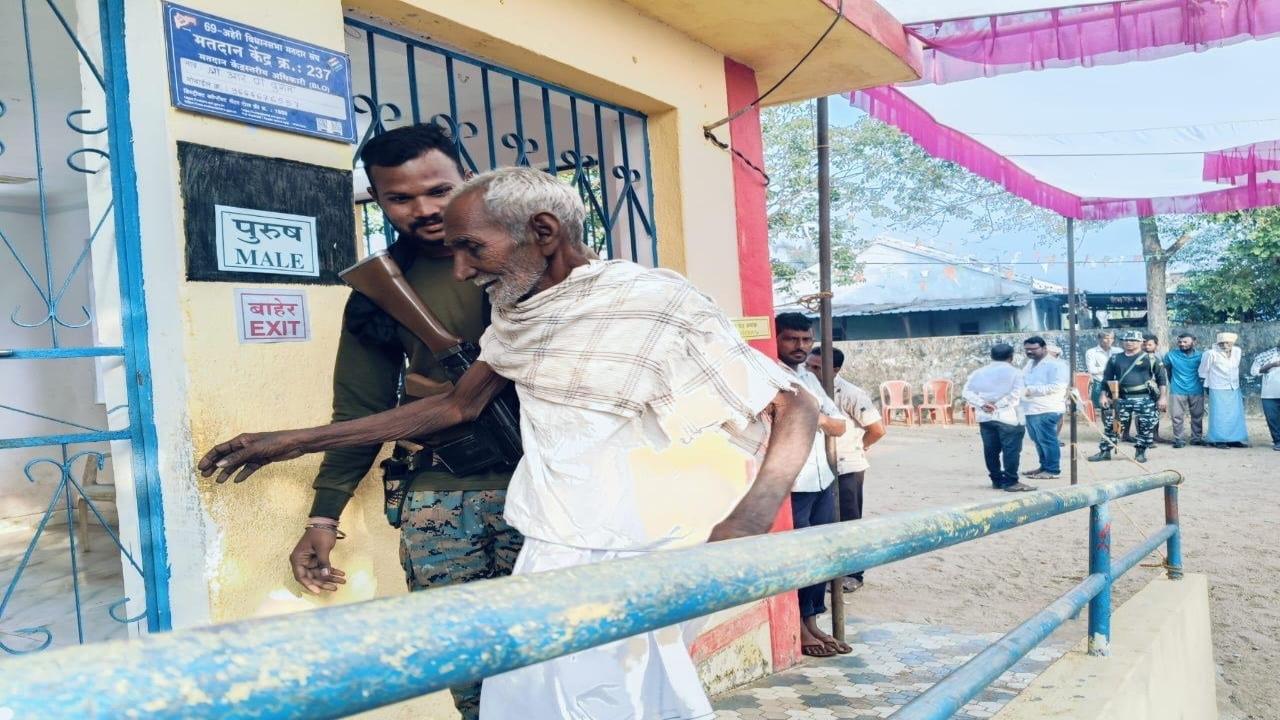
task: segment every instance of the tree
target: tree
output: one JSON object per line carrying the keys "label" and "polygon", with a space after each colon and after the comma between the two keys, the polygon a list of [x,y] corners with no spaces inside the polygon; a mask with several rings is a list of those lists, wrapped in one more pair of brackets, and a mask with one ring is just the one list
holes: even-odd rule
{"label": "tree", "polygon": [[[1169,261],[1190,242],[1194,236],[1192,230],[1186,226],[1197,223],[1195,219],[1184,220],[1170,219],[1163,223],[1154,217],[1139,218],[1139,230],[1145,267],[1147,303],[1147,321],[1148,331],[1156,335],[1163,347],[1169,347],[1169,311],[1167,305],[1167,278]],[[1161,240],[1161,224],[1169,228],[1177,228],[1183,231],[1166,247]]]}
{"label": "tree", "polygon": [[[855,254],[867,243],[861,230],[874,222],[906,233],[937,233],[946,223],[960,223],[970,234],[984,238],[995,232],[1027,231],[1039,238],[1061,243],[1066,222],[1055,214],[1037,207],[953,163],[935,159],[897,129],[865,116],[850,126],[832,125],[829,135],[831,148],[833,275],[836,282],[847,282],[858,270]],[[816,122],[812,102],[767,108],[762,115],[766,169],[770,176],[767,205],[775,278],[785,290],[800,270],[817,261]]]}
{"label": "tree", "polygon": [[1213,323],[1236,321],[1280,320],[1280,208],[1268,208],[1201,217],[1205,227],[1197,242],[1187,249],[1182,259],[1195,268],[1186,274],[1175,300],[1174,309],[1179,321]]}

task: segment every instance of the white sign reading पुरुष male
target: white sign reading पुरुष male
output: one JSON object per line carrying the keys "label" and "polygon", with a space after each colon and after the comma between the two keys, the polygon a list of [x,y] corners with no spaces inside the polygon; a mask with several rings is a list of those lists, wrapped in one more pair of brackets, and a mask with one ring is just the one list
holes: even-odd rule
{"label": "white sign reading \u092a\u0941\u0930\u0941\u0937 male", "polygon": [[215,235],[219,270],[277,275],[319,277],[320,271],[315,217],[256,210],[215,204]]}
{"label": "white sign reading \u092a\u0941\u0930\u0941\u0937 male", "polygon": [[311,336],[306,294],[304,290],[258,289],[236,288],[235,298],[238,335],[241,343],[268,343],[309,341]]}

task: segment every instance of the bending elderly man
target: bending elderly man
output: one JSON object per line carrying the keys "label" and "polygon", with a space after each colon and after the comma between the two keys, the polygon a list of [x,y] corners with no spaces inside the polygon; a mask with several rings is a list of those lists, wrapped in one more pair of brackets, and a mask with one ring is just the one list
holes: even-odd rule
{"label": "bending elderly man", "polygon": [[[537,170],[516,168],[485,173],[459,187],[444,214],[447,243],[453,248],[455,277],[483,286],[494,305],[492,323],[481,339],[481,357],[448,394],[427,398],[375,416],[313,429],[242,435],[213,449],[200,463],[202,472],[242,480],[263,464],[325,449],[418,437],[472,418],[511,380],[519,392],[524,456],[513,476],[506,503],[505,519],[527,537],[513,573],[526,574],[767,532],[809,451],[817,426],[817,401],[771,361],[747,346],[712,301],[675,273],[619,261],[590,260],[581,239],[585,208],[572,188]],[[710,718],[712,711],[678,628],[668,628],[493,677],[484,683],[480,718]]]}

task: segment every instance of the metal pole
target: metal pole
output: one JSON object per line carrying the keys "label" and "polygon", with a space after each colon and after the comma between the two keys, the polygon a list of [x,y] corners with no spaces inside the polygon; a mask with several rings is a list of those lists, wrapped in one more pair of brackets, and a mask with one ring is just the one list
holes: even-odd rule
{"label": "metal pole", "polygon": [[1089,603],[1088,622],[1088,654],[1098,656],[1109,655],[1112,580],[1111,573],[1111,521],[1108,501],[1090,507],[1089,556],[1089,574],[1101,573],[1106,579],[1105,585]]}
{"label": "metal pole", "polygon": [[1077,349],[1077,334],[1078,308],[1075,278],[1075,256],[1074,219],[1069,217],[1066,219],[1067,239],[1069,326],[1069,343],[1068,354],[1070,399],[1069,404],[1069,461],[1070,485],[1078,484],[1078,408],[1075,398],[1075,380]]}
{"label": "metal pole", "polygon": [[1177,580],[1183,578],[1183,566],[1181,540],[1181,529],[1179,517],[1178,488],[1174,486],[1166,486],[1164,491],[1166,524],[1175,526],[1174,532],[1167,541],[1167,577],[1171,580]]}
{"label": "metal pole", "polygon": [[[820,96],[816,101],[816,148],[817,152],[820,304],[822,384],[827,396],[834,398],[833,339],[831,257],[829,125],[828,99]],[[843,577],[835,577],[830,582],[832,635],[843,642],[845,638],[843,592]],[[837,479],[833,484],[836,519],[840,520],[839,486],[835,442],[834,438],[826,437],[827,459]]]}

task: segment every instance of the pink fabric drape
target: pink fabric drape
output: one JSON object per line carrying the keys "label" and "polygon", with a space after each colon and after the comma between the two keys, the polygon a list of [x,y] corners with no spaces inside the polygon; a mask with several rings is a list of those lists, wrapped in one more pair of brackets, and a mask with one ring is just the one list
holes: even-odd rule
{"label": "pink fabric drape", "polygon": [[1133,0],[982,17],[908,24],[904,29],[924,45],[922,82],[938,84],[1026,70],[1115,64],[1136,60],[1147,60],[1212,48],[1280,33],[1280,0]]}
{"label": "pink fabric drape", "polygon": [[1254,183],[1258,182],[1259,176],[1280,173],[1280,141],[1271,140],[1208,153],[1204,157],[1203,179],[1207,181],[1236,185]]}
{"label": "pink fabric drape", "polygon": [[[847,96],[852,104],[875,118],[898,128],[934,157],[955,163],[1038,206],[1067,217],[1085,220],[1108,220],[1127,217],[1167,214],[1216,213],[1280,204],[1280,184],[1254,176],[1240,185],[1238,173],[1234,187],[1191,195],[1148,198],[1096,198],[1082,197],[1043,182],[1007,158],[962,132],[937,122],[930,114],[901,92],[891,87],[879,87],[852,92]],[[1221,167],[1231,171],[1239,158],[1230,151],[1221,151],[1222,161],[1211,160],[1214,154],[1206,155],[1206,178],[1211,161],[1217,173]],[[1280,151],[1269,156],[1269,163],[1280,157]],[[1249,150],[1237,148],[1246,158]],[[1255,148],[1253,158],[1260,157]]]}

